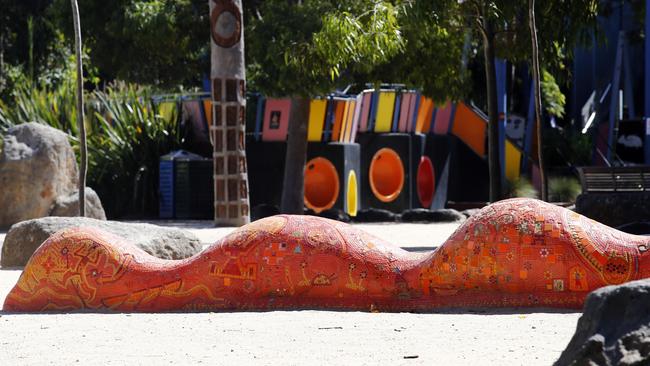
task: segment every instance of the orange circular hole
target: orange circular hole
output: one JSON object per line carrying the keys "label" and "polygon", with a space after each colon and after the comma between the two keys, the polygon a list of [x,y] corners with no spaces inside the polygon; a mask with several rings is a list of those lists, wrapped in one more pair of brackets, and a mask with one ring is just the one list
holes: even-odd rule
{"label": "orange circular hole", "polygon": [[393,201],[401,194],[403,187],[405,178],[405,174],[402,162],[398,154],[393,149],[387,148],[383,148],[375,153],[371,162],[369,172],[369,182],[373,193],[380,201],[388,203]]}
{"label": "orange circular hole", "polygon": [[433,165],[429,157],[423,156],[420,160],[417,175],[417,192],[420,204],[425,208],[429,208],[433,200],[435,189],[435,173]]}
{"label": "orange circular hole", "polygon": [[318,213],[333,207],[339,195],[339,176],[334,165],[327,159],[321,157],[317,157],[312,159],[306,164],[304,176],[304,200],[307,207]]}

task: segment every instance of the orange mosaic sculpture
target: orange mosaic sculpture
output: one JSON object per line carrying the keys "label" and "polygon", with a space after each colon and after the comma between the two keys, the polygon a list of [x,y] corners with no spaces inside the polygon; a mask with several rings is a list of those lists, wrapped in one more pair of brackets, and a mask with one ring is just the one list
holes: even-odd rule
{"label": "orange mosaic sculpture", "polygon": [[410,253],[389,244],[349,225],[321,218],[304,216],[277,216],[256,221],[237,230],[206,250],[186,260],[174,261],[157,259],[120,239],[92,229],[71,229],[53,235],[34,253],[18,282],[4,303],[4,311],[65,311],[82,309],[128,311],[169,311],[315,309],[375,310],[382,311],[423,311],[454,307],[581,307],[588,292],[602,286],[650,276],[647,250],[650,239],[623,233],[562,208],[531,199],[515,199],[498,202],[483,209],[460,226],[440,248],[431,253]]}

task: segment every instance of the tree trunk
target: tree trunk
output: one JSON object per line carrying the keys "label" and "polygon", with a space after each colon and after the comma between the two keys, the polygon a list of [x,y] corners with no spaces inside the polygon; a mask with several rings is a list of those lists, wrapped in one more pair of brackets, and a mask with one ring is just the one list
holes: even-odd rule
{"label": "tree trunk", "polygon": [[541,183],[541,198],[544,202],[548,200],[548,194],[546,176],[544,164],[543,153],[542,118],[541,103],[540,73],[538,49],[537,33],[534,8],[535,6],[535,0],[528,0],[529,10],[529,23],[532,47],[532,63],[534,91],[535,125],[536,124],[537,137],[538,159]]}
{"label": "tree trunk", "polygon": [[494,34],[490,20],[484,15],[483,25],[484,29],[483,36],[483,43],[485,63],[488,112],[488,159],[490,182],[490,191],[489,198],[491,202],[495,202],[501,199],[502,194],[499,138],[499,121],[497,99],[497,92],[494,50]]}
{"label": "tree trunk", "polygon": [[307,123],[309,116],[309,99],[305,98],[298,98],[292,100],[290,117],[289,120],[287,146],[281,203],[281,212],[291,214],[302,214],[304,209],[304,167],[306,162],[307,146]]}
{"label": "tree trunk", "polygon": [[79,132],[80,158],[79,183],[78,187],[79,195],[79,216],[85,216],[86,209],[85,198],[86,175],[87,169],[87,149],[86,134],[84,120],[83,76],[82,59],[82,43],[78,5],[76,0],[71,0],[75,37],[76,61],[77,85],[77,121]]}

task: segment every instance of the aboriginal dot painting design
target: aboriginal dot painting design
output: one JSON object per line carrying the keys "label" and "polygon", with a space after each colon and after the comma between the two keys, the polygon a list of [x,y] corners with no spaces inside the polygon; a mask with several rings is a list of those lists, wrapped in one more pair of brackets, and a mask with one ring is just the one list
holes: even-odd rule
{"label": "aboriginal dot painting design", "polygon": [[429,311],[441,308],[474,307],[551,307],[574,308],[582,306],[587,293],[599,287],[650,276],[646,252],[649,239],[620,232],[560,207],[529,199],[516,199],[498,202],[483,209],[460,226],[440,248],[431,253],[410,253],[346,224],[316,217],[298,216],[274,216],[245,225],[194,257],[179,261],[156,259],[123,240],[97,230],[85,228],[69,229],[53,235],[35,252],[4,304],[4,311],[64,311],[86,309],[104,309],[124,311],[326,309],[380,311]]}

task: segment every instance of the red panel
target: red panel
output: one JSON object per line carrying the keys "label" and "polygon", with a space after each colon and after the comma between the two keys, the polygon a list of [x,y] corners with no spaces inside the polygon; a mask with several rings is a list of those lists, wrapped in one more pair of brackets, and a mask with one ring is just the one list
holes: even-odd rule
{"label": "red panel", "polygon": [[286,98],[284,99],[276,99],[270,98],[266,100],[264,115],[264,118],[262,136],[262,141],[285,141],[287,136],[289,117],[291,106],[291,99]]}

